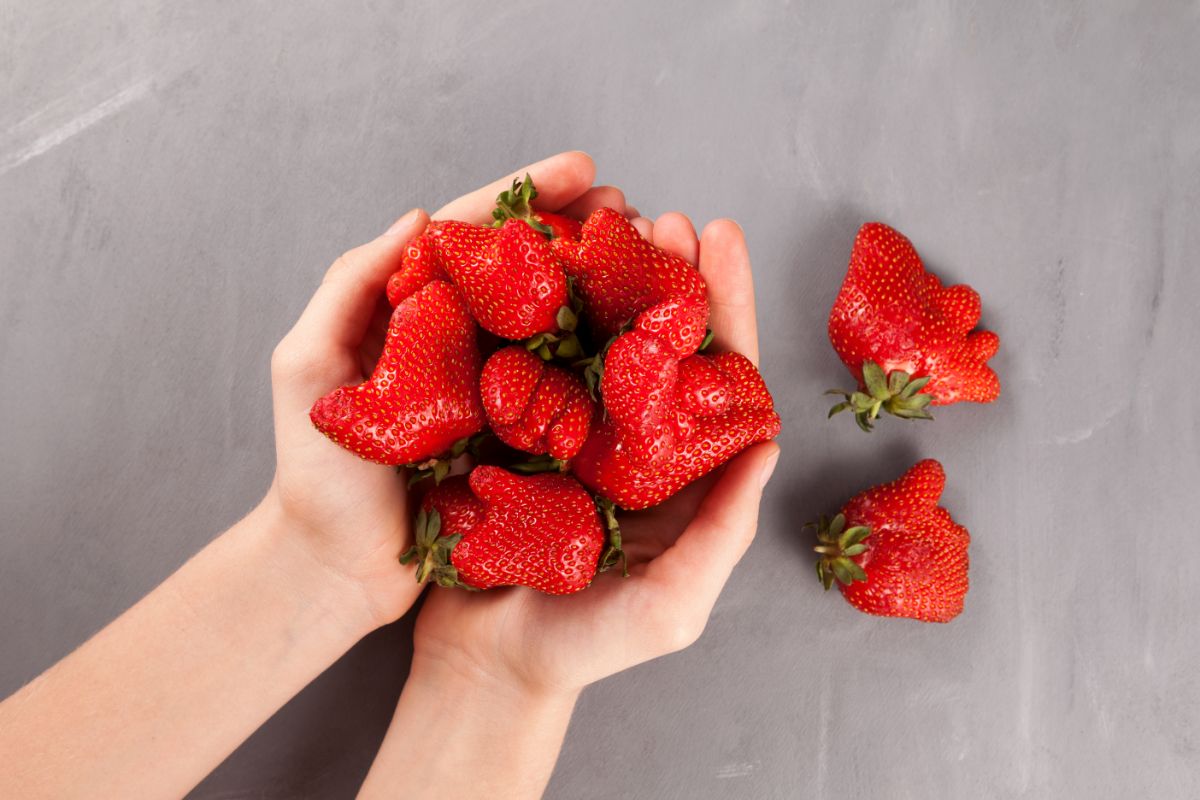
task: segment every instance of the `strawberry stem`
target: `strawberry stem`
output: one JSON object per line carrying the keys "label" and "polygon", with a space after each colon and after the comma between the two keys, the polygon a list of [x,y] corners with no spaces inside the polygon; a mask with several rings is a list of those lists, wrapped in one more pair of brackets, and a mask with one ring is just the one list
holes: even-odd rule
{"label": "strawberry stem", "polygon": [[867,581],[867,575],[860,565],[851,559],[867,551],[868,545],[863,542],[872,534],[868,526],[847,526],[846,517],[840,513],[830,519],[822,515],[817,523],[809,523],[805,528],[815,528],[818,542],[814,549],[821,557],[816,564],[818,578],[826,590],[831,588],[835,580],[845,585],[858,581]]}
{"label": "strawberry stem", "polygon": [[496,206],[492,213],[494,221],[492,226],[496,228],[502,227],[508,219],[521,219],[548,238],[553,238],[553,230],[538,219],[530,203],[539,195],[528,172],[523,179],[515,179],[511,188],[503,192],[497,197]]}
{"label": "strawberry stem", "polygon": [[441,528],[440,514],[434,509],[427,514],[423,509],[418,512],[414,524],[414,545],[399,557],[400,563],[406,565],[415,561],[417,565],[416,576],[418,583],[424,583],[430,580],[445,588],[461,588],[471,590],[476,589],[459,581],[457,570],[451,562],[451,553],[462,538],[461,533],[448,536],[440,536]]}
{"label": "strawberry stem", "polygon": [[623,577],[629,577],[627,558],[622,548],[622,542],[619,524],[616,518],[616,507],[610,500],[596,496],[595,501],[605,526],[608,537],[609,545],[601,557],[596,572],[604,572],[614,567],[620,562]]}
{"label": "strawberry stem", "polygon": [[885,375],[883,368],[873,361],[867,360],[862,364],[863,390],[853,392],[837,389],[828,390],[826,394],[841,396],[845,399],[829,409],[827,419],[845,410],[852,410],[857,424],[864,432],[871,432],[875,421],[883,411],[901,418],[929,420],[934,419],[925,408],[933,401],[932,395],[920,391],[931,381],[931,375],[914,379],[904,370],[895,370]]}

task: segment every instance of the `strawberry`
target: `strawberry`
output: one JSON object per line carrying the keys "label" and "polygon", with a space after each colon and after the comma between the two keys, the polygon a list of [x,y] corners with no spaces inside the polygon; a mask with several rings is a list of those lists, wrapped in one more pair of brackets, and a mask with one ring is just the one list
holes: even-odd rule
{"label": "strawberry", "polygon": [[967,285],[944,286],[936,276],[926,271],[912,243],[897,231],[881,223],[867,223],[858,232],[843,285],[830,313],[828,328],[830,340],[839,357],[859,382],[860,392],[831,391],[846,398],[831,409],[830,416],[851,408],[860,427],[869,431],[881,410],[907,419],[931,419],[926,407],[963,401],[993,402],[1000,392],[998,377],[985,363],[998,351],[999,336],[988,330],[973,331],[981,315],[980,295]]}
{"label": "strawberry", "polygon": [[309,414],[314,425],[334,442],[368,460],[391,465],[414,464],[449,451],[456,442],[481,430],[485,423],[478,387],[481,360],[476,341],[476,329],[462,295],[450,284],[434,280],[397,306],[390,320],[384,350],[369,380],[357,386],[343,386],[315,402]]}
{"label": "strawberry", "polygon": [[[385,290],[392,307],[398,306],[405,299],[422,288],[432,280],[451,281],[441,266],[427,237],[424,232],[407,245],[403,255],[400,269],[390,277]],[[427,228],[442,225],[437,222],[432,222]]]}
{"label": "strawberry", "polygon": [[587,436],[596,407],[580,378],[564,369],[547,363],[523,346],[512,345],[499,350],[489,357],[482,371],[480,383],[483,406],[495,435],[507,445],[534,454],[546,454],[560,462],[575,457]]}
{"label": "strawberry", "polygon": [[400,271],[389,282],[389,297],[394,300],[401,295],[400,287],[407,287],[430,275],[446,274],[463,294],[472,314],[482,328],[506,339],[523,339],[541,333],[560,331],[559,312],[568,302],[566,277],[546,238],[523,221],[513,219],[499,229],[455,221],[432,222],[405,255]]}
{"label": "strawberry", "polygon": [[678,362],[674,377],[672,417],[663,423],[675,443],[668,457],[650,465],[631,454],[629,441],[614,420],[607,417],[597,424],[571,465],[571,471],[594,492],[626,509],[641,509],[660,503],[691,482],[715,469],[751,444],[773,438],[780,431],[780,420],[768,390],[754,365],[741,354],[727,353],[714,356],[694,355]]}
{"label": "strawberry", "polygon": [[968,587],[969,531],[954,521],[945,509],[937,505],[945,484],[945,473],[940,463],[929,458],[914,465],[900,479],[870,489],[852,498],[832,520],[823,519],[817,525],[820,544],[815,548],[822,556],[817,565],[818,576],[827,590],[836,579],[845,599],[862,612],[884,616],[905,617],[928,622],[948,622],[961,612]]}
{"label": "strawberry", "polygon": [[477,466],[467,477],[457,476],[446,479],[425,497],[416,524],[416,544],[401,557],[402,564],[417,561],[417,579],[422,582],[432,579],[441,586],[480,589],[511,585],[531,587],[548,594],[571,594],[586,587],[597,572],[606,538],[595,502],[572,476],[554,473],[520,476],[495,466]]}
{"label": "strawberry", "polygon": [[[433,221],[406,249],[399,270],[391,276],[387,285],[388,299],[394,307],[431,280],[452,280],[442,266],[440,247],[445,247],[453,256],[465,250],[485,250],[492,242],[494,235],[485,234],[487,228],[459,222],[452,223],[448,243],[440,240],[447,235],[442,229],[448,226],[447,221]],[[581,223],[566,216],[532,209],[530,202],[538,195],[531,178],[527,174],[525,180],[514,180],[513,188],[498,195],[492,228],[501,228],[508,219],[520,219],[547,236],[579,239]]]}
{"label": "strawberry", "polygon": [[[568,238],[556,239],[551,243],[570,277],[598,340],[603,341],[616,335],[639,314],[664,301],[690,297],[692,305],[701,307],[706,321],[708,308],[705,283],[698,270],[681,257],[656,247],[642,237],[623,215],[611,208],[599,208],[583,224],[579,241]],[[702,323],[698,336],[681,344],[682,355],[696,351],[704,336]]]}
{"label": "strawberry", "polygon": [[582,224],[577,220],[566,216],[532,208],[532,202],[538,194],[530,175],[526,174],[524,180],[514,179],[512,187],[499,195],[496,202],[496,207],[493,211],[494,227],[500,227],[509,219],[520,219],[526,221],[530,226],[551,238],[579,239]]}

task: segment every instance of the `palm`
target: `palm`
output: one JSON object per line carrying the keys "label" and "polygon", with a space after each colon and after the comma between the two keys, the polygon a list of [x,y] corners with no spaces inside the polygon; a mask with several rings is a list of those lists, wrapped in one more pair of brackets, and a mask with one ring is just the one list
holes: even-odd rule
{"label": "palm", "polygon": [[622,578],[618,569],[598,576],[587,590],[565,597],[548,596],[526,588],[500,589],[478,594],[452,590],[433,590],[421,613],[415,633],[416,647],[423,655],[464,660],[485,670],[500,668],[532,686],[563,689],[597,680],[644,658],[637,631],[630,630],[646,618],[646,606],[654,600],[647,589],[649,564],[672,544],[695,515],[698,506],[712,481],[704,478],[655,508],[620,515],[622,535],[629,560],[629,578]]}

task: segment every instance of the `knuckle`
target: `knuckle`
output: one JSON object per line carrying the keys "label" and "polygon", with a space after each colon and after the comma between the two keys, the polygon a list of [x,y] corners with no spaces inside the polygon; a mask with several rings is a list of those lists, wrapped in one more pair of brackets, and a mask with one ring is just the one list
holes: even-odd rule
{"label": "knuckle", "polygon": [[673,605],[664,605],[655,614],[654,622],[661,634],[661,639],[667,652],[676,652],[687,648],[697,641],[705,628],[706,619],[692,610]]}
{"label": "knuckle", "polygon": [[271,356],[271,375],[274,382],[304,380],[318,375],[321,369],[320,357],[309,348],[301,347],[289,337],[285,337],[276,347]]}

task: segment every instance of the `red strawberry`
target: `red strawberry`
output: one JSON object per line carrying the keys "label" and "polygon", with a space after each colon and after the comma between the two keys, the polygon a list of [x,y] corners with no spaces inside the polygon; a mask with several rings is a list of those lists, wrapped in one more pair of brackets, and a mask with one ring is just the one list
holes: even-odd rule
{"label": "red strawberry", "polygon": [[848,408],[854,411],[858,423],[865,431],[882,410],[904,418],[929,419],[926,405],[944,405],[962,401],[992,402],[1000,391],[998,376],[985,364],[998,350],[999,338],[991,331],[973,330],[980,319],[981,303],[978,294],[966,284],[944,287],[936,275],[926,272],[914,247],[902,234],[881,223],[867,223],[858,232],[844,282],[830,314],[828,332],[835,351],[860,384],[859,392],[834,391],[847,397],[830,411],[830,416]]}
{"label": "red strawberry", "polygon": [[414,464],[446,452],[458,441],[483,429],[485,422],[478,391],[481,358],[476,343],[476,329],[461,294],[449,283],[434,280],[399,305],[393,313],[382,355],[369,380],[357,386],[342,387],[315,402],[309,414],[314,425],[336,443],[366,459],[389,465]]}
{"label": "red strawberry", "polygon": [[[424,232],[407,245],[403,255],[400,269],[389,278],[386,289],[389,301],[393,307],[397,306],[405,299],[421,289],[432,280],[451,281],[441,266]],[[433,222],[427,227],[440,226],[439,222]]]}
{"label": "red strawberry", "polygon": [[587,437],[595,406],[580,378],[562,368],[548,364],[523,346],[513,345],[495,352],[487,361],[482,371],[480,382],[483,406],[497,438],[512,447],[534,454],[547,454],[562,462],[574,457]]}
{"label": "red strawberry", "polygon": [[766,386],[754,365],[741,354],[729,353],[712,356],[692,356],[679,362],[675,379],[673,417],[669,427],[675,443],[671,456],[658,466],[647,465],[631,455],[628,441],[613,420],[605,419],[596,426],[570,468],[587,487],[625,509],[641,509],[658,504],[689,483],[710,472],[753,443],[773,438],[780,431],[780,420]]}
{"label": "red strawberry", "polygon": [[845,598],[860,611],[877,615],[910,618],[930,622],[948,622],[961,612],[968,585],[970,533],[937,504],[945,485],[945,473],[939,462],[929,459],[917,463],[896,481],[871,488],[850,500],[835,518],[818,523],[820,561],[816,570],[827,590],[836,579]]}
{"label": "red strawberry", "polygon": [[545,236],[519,220],[509,220],[500,230],[454,221],[431,223],[420,238],[422,246],[430,249],[430,257],[453,281],[465,298],[473,316],[483,328],[501,337],[515,340],[559,330],[558,313],[568,302],[566,277]]}
{"label": "red strawberry", "polygon": [[704,339],[707,305],[698,302],[694,296],[683,296],[662,302],[639,314],[633,324],[633,329],[618,336],[604,352],[600,387],[606,411],[619,431],[626,450],[633,459],[646,466],[660,466],[673,456],[679,425],[676,413],[676,384],[679,373],[680,358],[694,352]]}
{"label": "red strawberry", "polygon": [[526,221],[530,226],[552,238],[579,239],[582,224],[573,218],[545,211],[533,209],[531,204],[538,194],[531,178],[527,173],[524,180],[514,179],[512,187],[499,195],[496,202],[496,208],[493,212],[494,227],[500,227],[509,219],[520,219]]}
{"label": "red strawberry", "polygon": [[552,472],[521,477],[496,466],[478,466],[466,477],[450,477],[425,496],[417,524],[416,545],[400,558],[404,564],[416,559],[418,581],[432,579],[442,586],[481,589],[510,585],[527,586],[549,594],[569,594],[585,588],[596,574],[606,537],[594,501],[573,477]]}
{"label": "red strawberry", "polygon": [[[704,309],[703,318],[707,321],[707,299],[705,282],[696,268],[680,257],[656,247],[642,237],[625,217],[614,209],[602,208],[592,213],[583,225],[579,241],[564,238],[554,240],[553,247],[573,281],[575,290],[583,302],[584,309],[598,338],[602,341],[614,336],[637,315],[664,301],[687,297]],[[702,324],[699,335],[683,344],[681,351],[685,354],[697,350],[704,335]]]}

